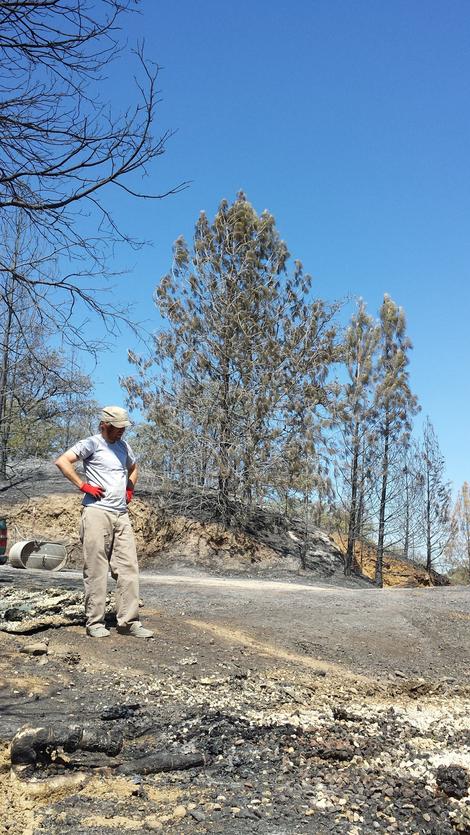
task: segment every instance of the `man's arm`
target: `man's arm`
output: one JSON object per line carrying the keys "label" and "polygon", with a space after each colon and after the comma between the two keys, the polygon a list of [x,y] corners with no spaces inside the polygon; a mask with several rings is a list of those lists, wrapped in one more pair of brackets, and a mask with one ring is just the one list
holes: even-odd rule
{"label": "man's arm", "polygon": [[58,458],[54,463],[68,480],[84,493],[90,496],[95,500],[103,499],[104,491],[101,486],[92,485],[84,481],[76,471],[74,465],[80,458],[70,449]]}
{"label": "man's arm", "polygon": [[128,504],[132,501],[134,494],[135,485],[137,481],[138,473],[137,465],[134,463],[128,465],[128,478],[126,490],[126,503]]}
{"label": "man's arm", "polygon": [[79,459],[77,455],[69,449],[55,460],[55,464],[66,478],[80,490],[85,482],[83,480],[76,471],[74,465]]}
{"label": "man's arm", "polygon": [[138,469],[136,463],[134,463],[128,466],[128,484],[132,485],[132,490],[134,489],[137,481],[138,475]]}

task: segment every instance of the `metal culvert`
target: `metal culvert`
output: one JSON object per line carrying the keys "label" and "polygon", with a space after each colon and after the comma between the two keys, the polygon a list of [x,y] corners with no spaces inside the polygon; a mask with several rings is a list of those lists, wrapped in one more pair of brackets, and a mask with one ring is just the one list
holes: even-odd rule
{"label": "metal culvert", "polygon": [[9,561],[11,566],[19,568],[54,570],[58,571],[65,567],[67,560],[67,552],[66,548],[63,544],[45,541],[30,540],[15,543],[9,550]]}

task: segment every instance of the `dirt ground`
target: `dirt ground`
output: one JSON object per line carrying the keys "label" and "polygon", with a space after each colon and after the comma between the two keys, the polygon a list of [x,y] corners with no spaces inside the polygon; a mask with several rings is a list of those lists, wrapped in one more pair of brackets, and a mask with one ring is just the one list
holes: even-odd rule
{"label": "dirt ground", "polygon": [[[439,835],[470,831],[470,683],[470,608],[468,591],[461,588],[380,589],[316,585],[299,575],[285,580],[219,576],[195,570],[179,574],[142,573],[142,621],[156,630],[154,639],[143,641],[117,635],[110,618],[111,637],[103,640],[86,638],[82,624],[48,628],[31,635],[0,633],[2,651],[0,663],[0,832],[15,835],[116,834],[156,831],[172,833],[350,833],[435,833]],[[123,733],[124,741],[120,755],[55,751],[32,771],[10,770],[9,742],[24,724],[56,728],[78,726]],[[79,572],[33,572],[0,567],[0,589],[81,589]],[[166,771],[145,769],[145,758],[160,753],[199,759],[199,765]],[[28,643],[48,640],[47,651],[39,656],[21,652]]]}

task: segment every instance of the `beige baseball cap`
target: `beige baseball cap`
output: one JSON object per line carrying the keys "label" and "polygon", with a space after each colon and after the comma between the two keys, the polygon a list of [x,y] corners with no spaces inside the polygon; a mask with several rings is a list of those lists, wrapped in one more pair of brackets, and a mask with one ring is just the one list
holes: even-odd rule
{"label": "beige baseball cap", "polygon": [[105,406],[101,412],[100,421],[108,423],[117,428],[123,428],[131,425],[127,410],[118,406]]}

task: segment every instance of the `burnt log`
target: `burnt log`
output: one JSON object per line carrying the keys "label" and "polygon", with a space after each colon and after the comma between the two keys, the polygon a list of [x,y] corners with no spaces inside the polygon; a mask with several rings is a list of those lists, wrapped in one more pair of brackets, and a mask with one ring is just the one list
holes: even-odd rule
{"label": "burnt log", "polygon": [[13,765],[34,765],[38,762],[45,763],[51,762],[53,753],[60,749],[67,753],[72,753],[79,750],[104,753],[110,757],[114,757],[121,751],[123,743],[123,736],[118,730],[104,731],[100,729],[90,729],[79,726],[60,727],[60,726],[33,727],[25,726],[19,730],[12,740],[10,750],[10,757]]}
{"label": "burnt log", "polygon": [[149,774],[167,771],[182,770],[205,765],[206,760],[203,754],[198,752],[194,753],[172,753],[157,752],[125,762],[116,768],[114,772],[125,775],[140,774]]}
{"label": "burnt log", "polygon": [[124,719],[128,719],[134,716],[136,712],[140,709],[140,703],[133,703],[131,704],[122,704],[109,706],[105,707],[100,717],[103,721],[110,721]]}

